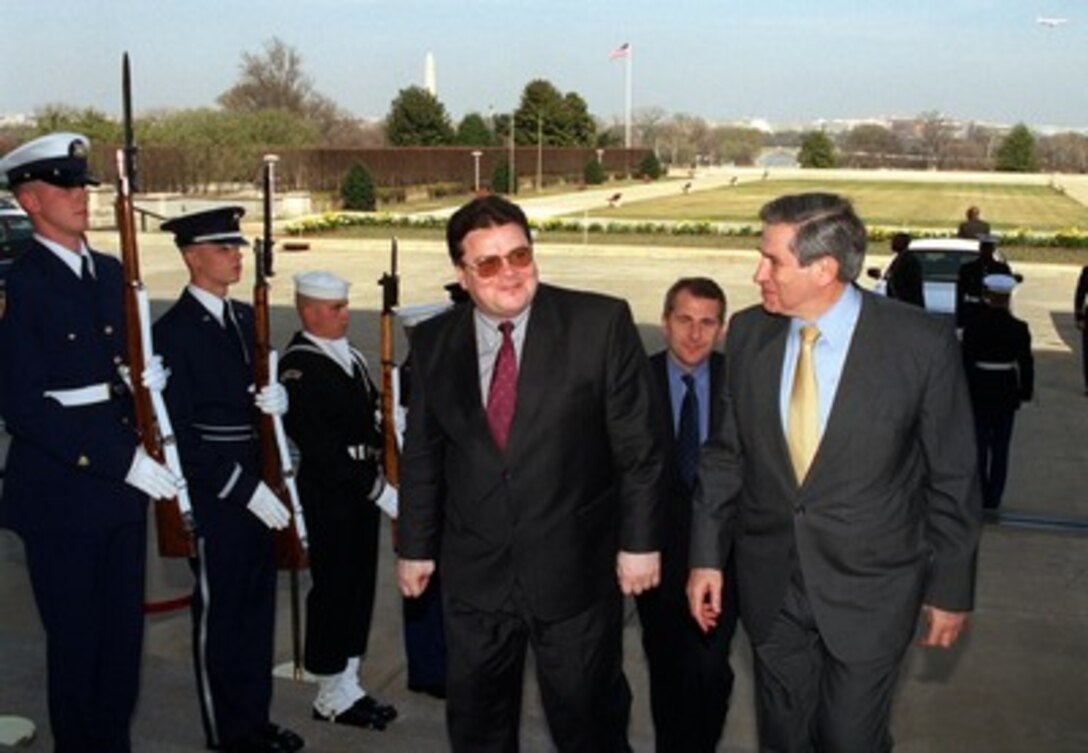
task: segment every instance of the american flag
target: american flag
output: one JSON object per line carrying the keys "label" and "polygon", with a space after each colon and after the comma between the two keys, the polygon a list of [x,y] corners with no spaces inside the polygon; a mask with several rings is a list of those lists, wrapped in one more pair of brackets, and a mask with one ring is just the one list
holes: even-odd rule
{"label": "american flag", "polygon": [[612,51],[609,56],[610,60],[621,58],[627,58],[630,54],[630,43],[624,43]]}

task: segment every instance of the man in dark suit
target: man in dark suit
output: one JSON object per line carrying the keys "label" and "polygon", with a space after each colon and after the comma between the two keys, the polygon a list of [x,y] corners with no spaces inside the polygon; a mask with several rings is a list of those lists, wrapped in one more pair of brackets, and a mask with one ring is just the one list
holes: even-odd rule
{"label": "man in dark suit", "polygon": [[985,309],[983,301],[983,279],[988,275],[995,274],[1012,275],[1009,265],[996,257],[997,238],[983,235],[980,239],[978,257],[962,265],[958,272],[955,294],[955,315],[957,327],[963,328],[974,314]]}
{"label": "man in dark suit", "polygon": [[958,227],[957,237],[962,238],[978,238],[990,234],[991,228],[989,223],[981,219],[980,214],[980,210],[978,206],[971,206],[966,210],[965,219]]}
{"label": "man in dark suit", "polygon": [[1009,275],[988,275],[983,282],[985,307],[969,321],[962,334],[963,357],[974,414],[984,509],[998,509],[1007,479],[1009,451],[1016,412],[1022,402],[1031,400],[1033,394],[1034,368],[1030,333],[1027,323],[1013,316],[1010,310],[1010,298],[1017,281]]}
{"label": "man in dark suit", "polygon": [[742,619],[753,648],[761,748],[779,751],[890,751],[889,716],[897,672],[921,611],[924,615],[923,646],[950,646],[961,633],[972,605],[980,504],[970,405],[957,341],[949,324],[864,291],[854,284],[864,259],[867,232],[848,201],[828,193],[780,197],[762,208],[763,230],[756,279],[763,303],[733,316],[727,341],[722,420],[703,450],[693,511],[689,607],[705,630],[720,619],[724,556],[732,549]]}
{"label": "man in dark suit", "polygon": [[690,615],[685,592],[688,570],[692,496],[700,447],[717,417],[712,397],[722,377],[723,356],[714,350],[725,336],[726,297],[720,286],[708,277],[678,279],[666,293],[662,322],[667,348],[650,358],[660,404],[661,434],[665,441],[667,459],[663,495],[665,506],[661,554],[661,586],[636,597],[650,679],[650,697],[657,753],[714,753],[722,733],[734,678],[728,658],[737,615],[735,589],[726,595],[724,616],[710,632],[704,635]]}
{"label": "man in dark suit", "polygon": [[318,688],[312,711],[313,719],[379,730],[397,716],[396,708],[378,701],[359,684],[360,664],[366,653],[374,605],[380,526],[379,498],[396,505],[396,491],[385,485],[380,468],[382,437],[379,416],[379,393],[370,377],[366,358],[348,341],[348,282],[329,272],[315,271],[295,275],[296,306],[303,328],[292,337],[281,361],[281,381],[287,388],[292,409],[285,417],[285,428],[300,453],[298,485],[308,536],[308,557],[312,583],[306,602],[305,669],[315,677]]}
{"label": "man in dark suit", "polygon": [[1088,396],[1088,264],[1082,268],[1075,291],[1073,307],[1076,326],[1081,332],[1082,361],[1085,395]]}
{"label": "man in dark suit", "polygon": [[890,246],[894,256],[887,273],[887,296],[924,308],[924,285],[922,265],[917,256],[909,250],[911,238],[909,233],[900,232],[893,235]]}
{"label": "man in dark suit", "polygon": [[258,412],[281,416],[287,409],[287,393],[279,383],[269,384],[252,397],[254,330],[252,307],[228,298],[228,287],[239,280],[242,265],[240,247],[247,244],[239,229],[241,207],[225,207],[182,216],[164,223],[162,229],[173,233],[191,278],[178,301],[155,323],[154,334],[172,378],[165,394],[176,432],[181,459],[191,493],[197,536],[197,556],[190,562],[196,579],[192,602],[193,648],[199,699],[208,748],[235,753],[289,753],[303,748],[303,740],[291,731],[270,723],[276,583],[272,530],[287,527],[290,513],[272,490],[261,481],[257,432]]}
{"label": "man in dark suit", "polygon": [[[142,647],[147,498],[172,498],[180,480],[144,452],[133,429],[133,400],[119,367],[126,361],[122,271],[117,259],[88,249],[84,237],[88,224],[88,186],[99,183],[87,170],[88,139],[73,133],[54,133],[28,142],[0,159],[0,171],[34,225],[34,239],[7,276],[6,305],[0,305],[0,411],[11,435],[0,524],[15,531],[23,541],[31,584],[46,635],[49,712],[55,750],[125,753],[130,749],[130,725],[137,698]],[[161,390],[167,380],[156,356],[140,376],[148,389]]]}
{"label": "man in dark suit", "polygon": [[448,645],[447,718],[453,751],[517,751],[524,660],[529,645],[534,651],[544,710],[559,751],[626,751],[630,693],[622,668],[622,595],[652,589],[659,580],[659,481],[662,465],[648,363],[626,303],[616,299],[539,284],[527,220],[519,207],[491,194],[469,202],[451,217],[447,230],[448,249],[459,279],[473,301],[419,325],[411,337],[412,381],[406,441],[402,459],[399,584],[406,597],[421,594],[440,560]]}

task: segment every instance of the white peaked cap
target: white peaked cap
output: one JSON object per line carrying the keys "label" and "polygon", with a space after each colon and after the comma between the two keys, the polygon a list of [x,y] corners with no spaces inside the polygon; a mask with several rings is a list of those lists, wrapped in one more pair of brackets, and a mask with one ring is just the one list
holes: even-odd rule
{"label": "white peaked cap", "polygon": [[294,275],[297,294],[305,297],[324,300],[346,300],[348,296],[348,290],[350,283],[342,278],[328,271],[311,271]]}

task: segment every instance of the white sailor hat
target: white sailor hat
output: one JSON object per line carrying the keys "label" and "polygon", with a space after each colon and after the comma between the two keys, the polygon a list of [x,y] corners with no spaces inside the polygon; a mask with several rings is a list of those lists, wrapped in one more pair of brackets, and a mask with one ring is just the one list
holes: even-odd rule
{"label": "white sailor hat", "polygon": [[442,302],[419,304],[397,308],[396,314],[405,329],[409,330],[421,323],[450,309],[454,304],[446,301]]}
{"label": "white sailor hat", "polygon": [[88,171],[89,140],[81,134],[69,132],[58,132],[39,137],[19,146],[0,159],[0,180],[6,180],[9,187],[13,188],[20,184],[35,180],[39,180],[58,186],[68,188],[99,184],[99,180]]}
{"label": "white sailor hat", "polygon": [[294,274],[296,293],[301,296],[314,299],[338,301],[347,299],[350,283],[331,272],[320,270]]}
{"label": "white sailor hat", "polygon": [[244,208],[239,206],[228,206],[184,215],[167,221],[160,226],[163,231],[172,232],[175,236],[175,242],[179,249],[198,244],[231,245],[249,245],[239,229],[239,223],[245,212]]}
{"label": "white sailor hat", "polygon": [[1005,274],[990,274],[983,277],[983,285],[986,290],[993,293],[1005,295],[1009,295],[1017,285],[1017,281],[1013,276]]}

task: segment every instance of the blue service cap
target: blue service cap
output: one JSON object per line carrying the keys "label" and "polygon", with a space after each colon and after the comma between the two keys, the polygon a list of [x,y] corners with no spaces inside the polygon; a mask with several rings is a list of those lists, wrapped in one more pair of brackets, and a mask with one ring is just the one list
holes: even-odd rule
{"label": "blue service cap", "polygon": [[239,228],[240,219],[246,214],[244,208],[239,206],[229,206],[189,214],[174,218],[163,223],[160,228],[175,235],[175,242],[179,249],[198,244],[229,245],[248,245]]}
{"label": "blue service cap", "polygon": [[56,186],[68,188],[90,185],[99,185],[99,180],[88,170],[89,139],[81,134],[69,132],[60,132],[39,137],[19,146],[0,159],[0,175],[11,188],[30,181],[40,180]]}

